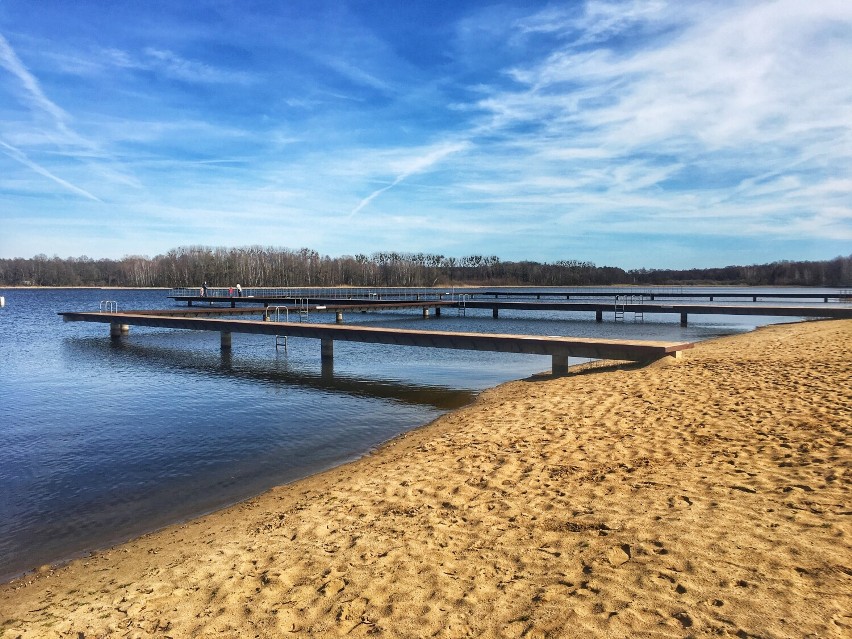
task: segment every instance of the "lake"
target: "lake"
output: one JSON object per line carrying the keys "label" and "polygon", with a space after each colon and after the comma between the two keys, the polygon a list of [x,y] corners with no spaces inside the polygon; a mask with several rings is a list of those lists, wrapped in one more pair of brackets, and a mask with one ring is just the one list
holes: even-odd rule
{"label": "lake", "polygon": [[[472,401],[481,389],[550,369],[550,357],[335,342],[334,376],[322,375],[318,341],[290,338],[287,352],[275,349],[274,337],[234,334],[231,353],[220,352],[218,333],[132,327],[128,337],[112,341],[107,324],[63,323],[57,312],[97,310],[102,300],[116,301],[120,310],[177,307],[161,290],[39,289],[0,289],[7,304],[0,311],[0,580],[4,581],[37,566],[66,559],[241,501],[267,489],[362,456],[385,441]],[[693,316],[688,327],[679,327],[678,316],[646,316],[644,322],[594,322],[590,313],[503,312],[497,321],[487,309],[464,314],[445,308],[440,318],[423,319],[419,310],[391,313],[347,314],[346,322],[406,328],[618,338],[696,341],[747,330],[791,318]],[[309,321],[332,322],[334,315],[314,315]]]}

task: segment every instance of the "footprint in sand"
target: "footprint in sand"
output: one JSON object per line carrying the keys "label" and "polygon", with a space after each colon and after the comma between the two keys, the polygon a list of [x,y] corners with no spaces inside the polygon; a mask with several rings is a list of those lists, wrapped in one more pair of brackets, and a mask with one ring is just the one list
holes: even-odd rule
{"label": "footprint in sand", "polygon": [[677,612],[672,616],[685,628],[689,628],[693,626],[693,621],[691,617],[685,612]]}

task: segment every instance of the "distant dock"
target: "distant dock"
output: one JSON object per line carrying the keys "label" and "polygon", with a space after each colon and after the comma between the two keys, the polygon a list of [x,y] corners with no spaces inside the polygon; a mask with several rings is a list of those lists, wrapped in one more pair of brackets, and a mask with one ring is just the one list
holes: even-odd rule
{"label": "distant dock", "polygon": [[[338,321],[343,321],[343,312],[356,310],[361,312],[412,308],[421,308],[425,317],[432,308],[438,317],[442,308],[455,308],[464,313],[469,309],[488,309],[496,320],[501,311],[593,312],[598,323],[610,312],[615,321],[630,317],[638,321],[643,320],[646,314],[678,314],[682,327],[687,325],[689,315],[723,315],[845,319],[852,318],[852,299],[848,291],[803,293],[758,291],[748,292],[722,290],[710,292],[661,291],[625,292],[606,290],[524,291],[472,290],[452,293],[442,289],[378,289],[374,292],[341,288],[304,290],[280,289],[258,289],[239,297],[228,296],[226,291],[211,289],[213,293],[201,297],[196,289],[174,290],[168,297],[176,301],[186,302],[188,306],[226,304],[232,308],[247,304],[284,308],[291,312],[300,307],[336,313]],[[792,304],[789,300],[820,300],[822,303]],[[717,299],[748,300],[740,303],[718,303]],[[692,300],[709,299],[708,304],[687,300]],[[764,300],[788,300],[784,303]]]}

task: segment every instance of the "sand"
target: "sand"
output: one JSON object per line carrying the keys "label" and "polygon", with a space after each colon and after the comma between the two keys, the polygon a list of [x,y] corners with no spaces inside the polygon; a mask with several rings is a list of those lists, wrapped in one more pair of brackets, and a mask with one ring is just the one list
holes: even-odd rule
{"label": "sand", "polygon": [[822,321],[766,327],[753,333],[703,342],[679,359],[668,358],[647,366],[600,368],[559,378],[544,377],[510,383],[482,394],[475,403],[397,439],[364,459],[270,492],[226,510],[0,586],[0,637],[323,637],[377,635],[388,637],[852,637],[852,575],[849,435],[852,431],[852,321]]}

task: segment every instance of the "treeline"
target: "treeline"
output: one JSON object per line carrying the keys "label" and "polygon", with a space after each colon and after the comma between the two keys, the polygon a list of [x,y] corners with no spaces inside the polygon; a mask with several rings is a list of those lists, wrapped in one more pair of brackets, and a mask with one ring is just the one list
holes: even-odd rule
{"label": "treeline", "polygon": [[169,287],[198,286],[205,281],[211,286],[231,286],[239,283],[244,287],[275,286],[375,286],[424,287],[468,284],[477,285],[575,286],[586,285],[682,285],[697,284],[852,287],[852,255],[824,261],[783,261],[760,265],[685,270],[649,269],[627,270],[574,260],[562,260],[551,263],[502,261],[498,256],[472,255],[458,258],[426,253],[377,252],[370,255],[330,257],[309,249],[294,250],[268,247],[218,248],[192,246],[178,248],[152,258],[145,256],[127,256],[119,260],[38,255],[32,258],[0,259],[0,286],[78,286]]}

